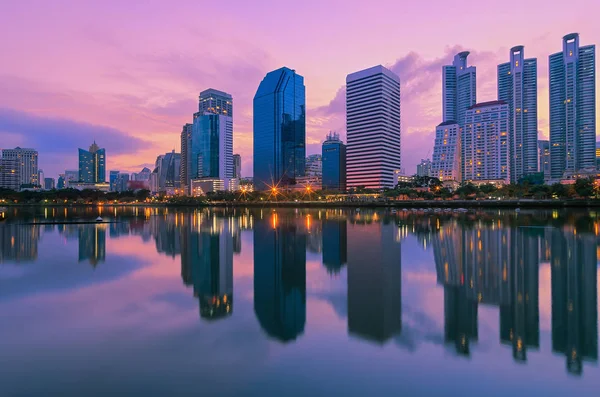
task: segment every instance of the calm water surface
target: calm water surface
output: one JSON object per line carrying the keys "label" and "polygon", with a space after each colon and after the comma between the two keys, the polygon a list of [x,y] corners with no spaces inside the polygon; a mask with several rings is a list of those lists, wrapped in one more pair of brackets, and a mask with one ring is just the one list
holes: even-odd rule
{"label": "calm water surface", "polygon": [[[392,396],[600,396],[600,370],[598,366],[598,254],[600,213],[551,211],[489,211],[465,214],[393,212],[386,210],[221,209],[188,211],[159,208],[91,208],[10,209],[0,227],[0,396],[182,395],[199,396]],[[99,215],[113,224],[38,224],[93,219]]]}

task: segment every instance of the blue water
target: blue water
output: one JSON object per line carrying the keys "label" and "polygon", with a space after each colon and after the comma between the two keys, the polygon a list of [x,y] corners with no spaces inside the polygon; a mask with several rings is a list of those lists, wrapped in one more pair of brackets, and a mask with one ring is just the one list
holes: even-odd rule
{"label": "blue water", "polygon": [[[386,396],[390,395],[457,396],[597,396],[600,385],[598,362],[598,251],[600,219],[594,211],[489,211],[458,213],[420,213],[384,210],[249,209],[181,210],[161,208],[101,208],[10,209],[0,227],[0,396],[188,395],[193,396]],[[43,224],[92,220],[101,215],[107,224]]]}

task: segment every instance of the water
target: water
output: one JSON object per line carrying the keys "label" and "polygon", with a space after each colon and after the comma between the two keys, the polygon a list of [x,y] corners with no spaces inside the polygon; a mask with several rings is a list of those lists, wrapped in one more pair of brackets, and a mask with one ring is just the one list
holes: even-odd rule
{"label": "water", "polygon": [[[189,211],[160,208],[56,208],[7,211],[7,220],[0,224],[0,396],[182,395],[207,396],[409,395],[440,396],[597,396],[600,385],[598,362],[598,250],[600,218],[595,212],[523,211],[490,211],[466,214],[391,212],[387,210],[218,209]],[[34,222],[93,220],[99,215],[112,224],[29,224]]]}

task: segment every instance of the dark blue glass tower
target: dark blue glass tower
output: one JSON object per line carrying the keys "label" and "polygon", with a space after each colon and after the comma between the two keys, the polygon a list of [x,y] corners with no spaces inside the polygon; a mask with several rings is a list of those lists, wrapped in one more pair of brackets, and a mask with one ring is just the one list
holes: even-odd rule
{"label": "dark blue glass tower", "polygon": [[102,149],[94,142],[87,151],[83,149],[79,149],[79,181],[87,183],[104,183],[106,178],[106,158],[105,149]]}
{"label": "dark blue glass tower", "polygon": [[339,137],[338,133],[334,133],[328,135],[322,146],[322,190],[329,190],[346,191],[346,147]]}
{"label": "dark blue glass tower", "polygon": [[260,84],[254,98],[253,109],[254,120],[253,129],[254,145],[254,184],[256,190],[265,190],[274,185],[283,186],[296,183],[296,177],[304,176],[305,162],[305,93],[304,78],[291,69],[284,67],[267,74]]}

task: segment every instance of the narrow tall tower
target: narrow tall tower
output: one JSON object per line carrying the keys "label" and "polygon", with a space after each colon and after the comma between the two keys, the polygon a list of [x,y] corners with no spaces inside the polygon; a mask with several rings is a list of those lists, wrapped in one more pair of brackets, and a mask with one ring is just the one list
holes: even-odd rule
{"label": "narrow tall tower", "polygon": [[476,104],[476,66],[467,66],[467,58],[470,53],[465,51],[455,55],[452,65],[443,66],[443,122],[454,121],[461,125],[464,123],[464,114],[469,107]]}

